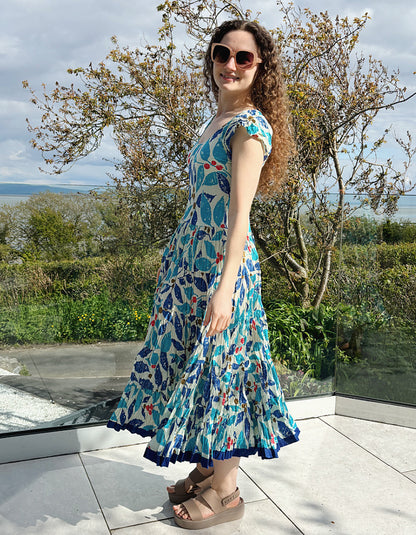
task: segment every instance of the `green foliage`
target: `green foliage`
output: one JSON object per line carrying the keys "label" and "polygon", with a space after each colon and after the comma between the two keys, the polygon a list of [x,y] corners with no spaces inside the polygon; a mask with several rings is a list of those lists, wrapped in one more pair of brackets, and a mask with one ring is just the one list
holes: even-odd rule
{"label": "green foliage", "polygon": [[368,324],[362,332],[361,357],[358,361],[350,362],[346,361],[338,363],[336,377],[336,392],[345,393],[373,399],[414,404],[415,400],[416,368],[416,355],[415,351],[416,339],[413,326],[396,326],[391,322],[383,326],[375,326]]}
{"label": "green foliage", "polygon": [[351,216],[343,223],[343,231],[342,238],[343,244],[348,244],[365,245],[378,242],[379,226],[374,218],[363,216]]}
{"label": "green foliage", "polygon": [[112,299],[123,298],[132,303],[137,300],[137,296],[146,293],[152,293],[154,289],[157,270],[160,264],[160,253],[149,253],[137,258],[128,256],[110,256],[51,262],[28,262],[12,265],[0,262],[0,306],[13,306],[36,303],[47,304],[58,300],[64,296],[76,301],[85,299],[106,290]]}
{"label": "green foliage", "polygon": [[320,380],[334,374],[335,360],[336,310],[322,305],[318,308],[305,309],[301,307],[283,302],[276,302],[268,304],[267,313],[272,358],[295,371],[301,370],[305,372],[309,370],[312,377]]}
{"label": "green foliage", "polygon": [[52,304],[27,304],[16,307],[4,307],[0,309],[0,344],[4,345],[76,342],[115,341],[140,340],[144,338],[147,329],[151,306],[151,300],[147,294],[137,296],[137,301],[134,305],[124,299],[112,300],[107,292],[102,292],[81,301],[63,298]]}
{"label": "green foliage", "polygon": [[409,221],[395,221],[393,222],[388,219],[381,225],[381,232],[382,240],[389,244],[403,242],[412,243],[416,242],[416,223]]}
{"label": "green foliage", "polygon": [[416,241],[411,243],[400,243],[391,245],[383,243],[378,246],[376,250],[377,258],[377,263],[381,271],[382,270],[389,268],[404,266],[416,266]]}

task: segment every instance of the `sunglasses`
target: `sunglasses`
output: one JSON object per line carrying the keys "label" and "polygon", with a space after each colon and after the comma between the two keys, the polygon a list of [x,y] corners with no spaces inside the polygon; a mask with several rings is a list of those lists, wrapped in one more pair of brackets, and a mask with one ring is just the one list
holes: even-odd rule
{"label": "sunglasses", "polygon": [[221,65],[223,65],[227,63],[231,57],[234,57],[236,64],[239,69],[245,70],[253,68],[257,63],[261,63],[263,61],[257,57],[256,52],[247,51],[243,50],[236,51],[230,47],[224,44],[217,43],[213,43],[211,49],[211,58],[214,63]]}

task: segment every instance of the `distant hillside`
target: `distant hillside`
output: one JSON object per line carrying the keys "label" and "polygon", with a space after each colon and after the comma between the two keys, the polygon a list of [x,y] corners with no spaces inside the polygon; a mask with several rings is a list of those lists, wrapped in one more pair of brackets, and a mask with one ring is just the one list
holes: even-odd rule
{"label": "distant hillside", "polygon": [[20,183],[0,183],[0,195],[10,195],[23,196],[35,194],[47,191],[54,193],[66,193],[87,192],[91,189],[86,186],[75,186],[72,188],[57,186],[40,185],[36,185]]}

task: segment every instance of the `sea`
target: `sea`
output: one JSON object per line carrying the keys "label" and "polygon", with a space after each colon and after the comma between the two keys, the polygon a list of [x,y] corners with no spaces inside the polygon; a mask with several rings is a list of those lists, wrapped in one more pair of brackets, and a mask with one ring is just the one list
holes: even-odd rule
{"label": "sea", "polygon": [[[416,222],[416,195],[403,195],[398,202],[398,210],[392,215],[387,216],[385,213],[376,213],[369,208],[357,208],[353,215],[361,216],[364,215],[370,218],[374,218],[378,220],[389,219],[392,221],[407,221]],[[24,201],[26,201],[33,195],[28,195],[0,194],[0,210],[3,205],[14,206]],[[359,201],[352,196],[346,195],[346,201],[353,207],[359,205]],[[61,194],[68,194],[66,192]]]}

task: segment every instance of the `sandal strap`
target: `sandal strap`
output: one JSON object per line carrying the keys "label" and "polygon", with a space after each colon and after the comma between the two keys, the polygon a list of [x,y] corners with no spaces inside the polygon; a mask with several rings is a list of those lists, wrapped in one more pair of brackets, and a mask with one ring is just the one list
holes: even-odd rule
{"label": "sandal strap", "polygon": [[182,503],[182,506],[185,507],[187,512],[189,516],[192,521],[198,521],[203,520],[202,512],[199,506],[200,500],[200,496],[199,495],[194,498],[192,498]]}
{"label": "sandal strap", "polygon": [[227,509],[226,505],[230,503],[241,495],[238,487],[232,494],[231,494],[222,499],[214,489],[208,488],[195,497],[188,500],[182,504],[186,509],[192,521],[198,521],[203,519],[199,504],[204,502],[213,512],[215,515]]}
{"label": "sandal strap", "polygon": [[186,492],[185,485],[186,479],[181,479],[176,482],[174,486],[176,494],[177,493],[182,493]]}
{"label": "sandal strap", "polygon": [[233,501],[240,496],[240,492],[238,486],[235,491],[231,494],[224,498],[221,502],[223,506],[224,507]]}
{"label": "sandal strap", "polygon": [[225,510],[227,505],[240,496],[240,492],[238,488],[232,493],[224,498],[221,498],[217,492],[214,489],[210,488],[199,495],[209,506],[215,514],[216,514]]}
{"label": "sandal strap", "polygon": [[197,484],[205,480],[208,476],[203,474],[199,471],[197,467],[187,476],[190,478],[193,484]]}

